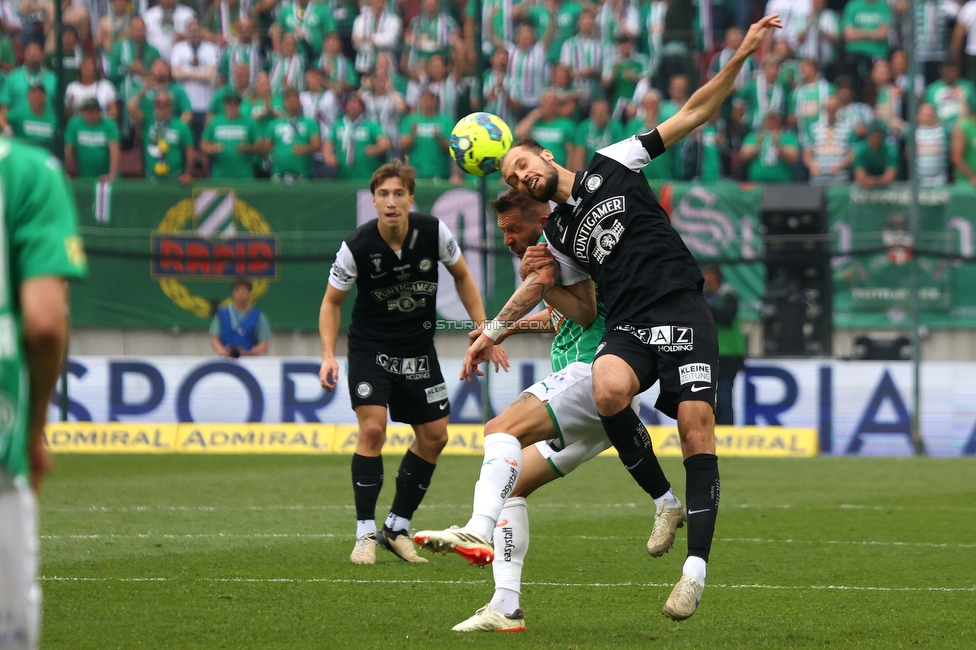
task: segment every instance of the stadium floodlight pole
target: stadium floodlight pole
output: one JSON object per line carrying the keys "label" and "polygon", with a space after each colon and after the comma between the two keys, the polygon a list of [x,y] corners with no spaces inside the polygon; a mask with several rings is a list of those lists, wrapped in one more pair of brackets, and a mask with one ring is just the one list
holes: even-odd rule
{"label": "stadium floodlight pole", "polygon": [[64,78],[64,57],[62,37],[63,33],[63,15],[62,6],[63,0],[54,0],[55,13],[54,20],[56,89],[53,100],[56,119],[54,150],[55,155],[64,162],[64,133],[65,129],[64,110],[64,93],[65,89]]}
{"label": "stadium floodlight pole", "polygon": [[[482,277],[483,299],[486,309],[486,314],[489,314],[489,297],[492,292],[490,285],[489,262],[489,256],[492,248],[489,243],[489,232],[487,208],[488,204],[487,177],[478,177],[480,216],[479,220],[481,229],[480,235],[482,258]],[[482,38],[482,19],[483,3],[479,0],[468,0],[475,1],[475,14],[473,22],[472,46],[474,57],[473,81],[474,85],[472,94],[481,110],[484,110],[483,95],[483,81],[484,57]],[[481,378],[481,393],[482,419],[486,424],[491,418],[490,389],[490,368]]]}
{"label": "stadium floodlight pole", "polygon": [[917,166],[917,123],[918,99],[915,87],[918,73],[916,38],[917,34],[916,23],[918,3],[909,3],[909,16],[904,25],[905,54],[908,60],[908,111],[907,168],[910,191],[910,200],[908,206],[909,227],[912,234],[912,253],[910,261],[910,289],[911,333],[913,376],[913,406],[911,418],[911,437],[915,455],[926,455],[926,450],[920,429],[921,395],[921,373],[922,343],[920,333],[921,325],[921,306],[919,296],[920,283],[918,257],[914,249],[918,248],[919,236],[919,203],[920,187]]}

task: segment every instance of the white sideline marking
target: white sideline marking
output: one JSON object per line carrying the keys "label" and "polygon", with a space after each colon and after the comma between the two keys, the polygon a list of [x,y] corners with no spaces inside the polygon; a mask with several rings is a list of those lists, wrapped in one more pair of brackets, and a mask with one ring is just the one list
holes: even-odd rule
{"label": "white sideline marking", "polygon": [[[266,505],[232,507],[218,506],[82,506],[55,508],[44,512],[90,512],[117,513],[169,511],[182,512],[250,511],[256,512],[269,511],[305,511],[354,510],[354,504],[328,504],[294,505],[270,504]],[[904,505],[874,505],[852,504],[798,506],[790,504],[754,504],[744,503],[727,505],[723,508],[768,510],[773,509],[798,509],[815,510],[832,509],[877,511],[906,510]],[[610,503],[598,504],[576,503],[531,503],[532,509],[571,509],[575,510],[590,509],[653,509],[650,501],[639,503]],[[422,504],[419,509],[441,510],[470,509],[470,503],[462,504]],[[976,508],[963,506],[953,507],[942,506],[934,509],[942,511],[974,510]],[[933,509],[925,505],[924,510]]]}
{"label": "white sideline marking", "polygon": [[[266,538],[303,539],[352,539],[354,535],[350,533],[223,533],[177,534],[150,533],[120,534],[102,533],[104,534],[82,534],[40,535],[42,540],[86,540],[165,539],[228,538],[261,539]],[[732,543],[787,544],[811,544],[853,545],[893,547],[934,548],[954,548],[967,549],[976,548],[976,543],[946,543],[857,540],[808,540],[786,539],[744,538],[720,538],[716,541]],[[598,536],[578,535],[574,536],[537,534],[533,537],[549,538],[574,539],[590,541],[633,541],[634,538],[621,536]]]}
{"label": "white sideline marking", "polygon": [[[193,581],[220,583],[294,583],[349,584],[403,584],[485,586],[492,584],[487,580],[450,581],[442,580],[367,580],[312,578],[197,578]],[[709,589],[812,590],[865,591],[888,592],[976,592],[976,585],[969,587],[894,587],[831,585],[774,585],[752,584],[708,584]],[[650,583],[632,582],[610,583],[564,583],[537,581],[522,582],[525,586],[593,588],[644,587],[665,588],[674,586],[670,583]],[[42,576],[40,581],[73,582],[183,582],[183,579],[156,577],[138,578],[84,577]]]}
{"label": "white sideline marking", "polygon": [[175,534],[141,533],[139,534],[78,534],[56,535],[41,535],[40,538],[46,540],[60,540],[64,539],[77,540],[87,539],[91,540],[106,539],[159,539],[226,538],[320,538],[352,537],[354,536],[328,533],[317,534],[313,533],[216,533],[190,534]]}

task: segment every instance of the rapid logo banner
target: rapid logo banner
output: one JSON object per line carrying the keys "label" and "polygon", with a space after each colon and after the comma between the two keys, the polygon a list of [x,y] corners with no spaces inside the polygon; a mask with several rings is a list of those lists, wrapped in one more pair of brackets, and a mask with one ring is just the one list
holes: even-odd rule
{"label": "rapid logo banner", "polygon": [[191,291],[186,282],[219,282],[225,286],[234,278],[245,277],[253,281],[252,300],[258,300],[268,291],[270,283],[278,278],[277,238],[271,234],[271,228],[258,211],[237,197],[232,188],[197,188],[192,197],[181,201],[168,210],[151,239],[152,257],[150,263],[150,276],[158,281],[163,293],[180,308],[201,318],[210,318],[215,310],[212,301]]}

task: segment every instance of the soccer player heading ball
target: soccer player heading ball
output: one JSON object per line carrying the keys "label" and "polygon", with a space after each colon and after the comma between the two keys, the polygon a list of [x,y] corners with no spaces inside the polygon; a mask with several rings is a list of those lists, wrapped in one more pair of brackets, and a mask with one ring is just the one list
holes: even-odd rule
{"label": "soccer player heading ball", "polygon": [[[680,578],[664,606],[664,614],[678,621],[693,615],[702,595],[720,495],[720,486],[714,438],[714,406],[718,351],[716,329],[702,294],[702,272],[640,172],[645,165],[710,118],[726,98],[742,65],[759,47],[767,31],[783,26],[776,14],[753,24],[739,49],[720,73],[694,94],[676,115],[648,133],[623,140],[598,151],[585,171],[573,173],[553,162],[552,154],[530,139],[517,140],[501,161],[501,172],[508,185],[537,200],[559,203],[543,228],[549,245],[529,247],[521,261],[530,270],[557,266],[564,287],[592,278],[599,287],[606,307],[606,332],[596,351],[592,371],[593,395],[606,434],[634,479],[652,498],[660,499],[670,488],[644,427],[630,405],[633,398],[660,380],[660,396],[655,407],[677,420],[686,471],[686,501],[688,528],[688,554]],[[464,551],[464,538],[480,537],[479,543],[488,540],[522,463],[522,441],[507,432],[496,432],[485,436],[485,459],[476,489],[472,517],[460,532],[465,534],[440,548]],[[495,340],[535,304],[517,291],[510,302],[468,350],[461,372],[481,374],[476,365],[489,359]],[[428,539],[450,539],[450,531],[428,535]]]}

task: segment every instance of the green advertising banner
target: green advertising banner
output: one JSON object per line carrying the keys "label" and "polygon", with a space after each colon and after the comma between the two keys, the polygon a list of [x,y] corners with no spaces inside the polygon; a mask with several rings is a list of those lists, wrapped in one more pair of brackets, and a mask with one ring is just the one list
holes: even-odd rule
{"label": "green advertising banner", "polygon": [[908,213],[911,194],[908,188],[900,186],[872,191],[852,186],[827,189],[826,200],[833,242],[834,292],[834,324],[838,327],[863,328],[895,328],[908,326],[911,313],[911,276],[913,261],[917,261],[919,272],[919,299],[923,323],[933,328],[970,327],[976,325],[976,267],[961,260],[973,256],[973,227],[976,220],[976,190],[967,184],[942,188],[922,189],[919,199],[919,232],[917,240],[912,237]]}
{"label": "green advertising banner", "polygon": [[[361,223],[376,217],[368,187],[357,182],[305,183],[292,186],[263,182],[227,185],[216,183],[190,187],[134,181],[105,184],[77,181],[73,184],[90,264],[89,278],[74,289],[72,299],[74,324],[92,327],[203,329],[208,326],[215,306],[229,297],[231,280],[241,275],[253,279],[255,303],[268,315],[274,329],[314,330],[331,263],[342,240]],[[742,301],[741,316],[755,319],[765,282],[758,241],[761,189],[745,189],[736,184],[697,185],[678,183],[656,188],[686,244],[701,262],[721,261],[726,278],[738,289]],[[488,255],[481,241],[480,195],[474,185],[453,186],[446,183],[418,183],[415,209],[439,217],[455,234],[480,287],[484,262],[488,264],[489,286],[486,292],[490,315],[498,312],[516,285],[516,261],[505,246],[490,214]],[[448,320],[468,320],[448,273],[442,269],[438,303],[439,316]],[[489,183],[489,199],[505,190],[496,179]]]}
{"label": "green advertising banner", "polygon": [[760,302],[766,287],[766,268],[761,259],[763,251],[760,233],[763,188],[753,185],[743,186],[731,181],[705,184],[689,183],[672,183],[655,188],[675,227],[690,250],[702,266],[712,263],[718,264],[725,278],[737,291],[740,302],[739,317],[750,320],[759,320]]}

